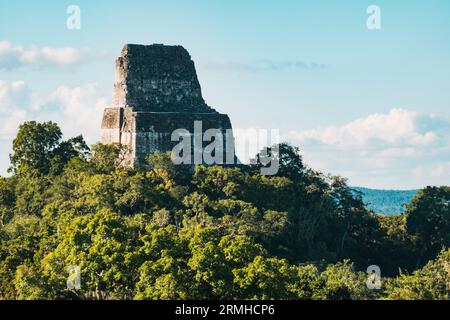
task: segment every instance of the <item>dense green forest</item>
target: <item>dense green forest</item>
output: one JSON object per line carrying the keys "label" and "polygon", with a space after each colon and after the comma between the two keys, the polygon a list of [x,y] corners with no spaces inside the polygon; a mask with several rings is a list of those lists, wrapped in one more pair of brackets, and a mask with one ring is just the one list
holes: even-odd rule
{"label": "dense green forest", "polygon": [[[405,214],[397,216],[380,216],[368,210],[362,200],[361,194],[349,187],[343,178],[317,172],[304,164],[298,149],[285,144],[280,145],[279,153],[271,155],[280,159],[280,169],[277,176],[261,176],[260,165],[241,165],[237,167],[203,166],[189,167],[173,165],[168,154],[156,153],[149,156],[146,164],[134,169],[123,167],[123,149],[118,145],[96,145],[88,147],[81,136],[63,141],[61,131],[55,123],[27,122],[20,126],[11,155],[11,176],[0,180],[0,299],[449,299],[450,267],[450,187],[428,187],[419,191],[416,197],[407,205]],[[366,270],[369,265],[379,265],[382,275],[381,289],[368,289]],[[69,266],[78,266],[81,272],[81,287],[68,289],[67,280]]]}
{"label": "dense green forest", "polygon": [[417,194],[419,190],[393,190],[373,189],[361,187],[354,187],[352,188],[361,193],[363,200],[366,205],[368,209],[380,214],[389,215],[394,215],[403,214],[406,210],[405,205],[411,202],[411,201]]}

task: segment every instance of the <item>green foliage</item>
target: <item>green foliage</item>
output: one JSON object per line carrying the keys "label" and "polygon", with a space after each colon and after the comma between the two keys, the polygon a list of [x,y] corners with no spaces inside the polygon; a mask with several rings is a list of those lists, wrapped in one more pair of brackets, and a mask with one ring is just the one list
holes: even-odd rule
{"label": "green foliage", "polygon": [[54,122],[38,123],[34,121],[23,123],[20,127],[17,135],[13,142],[13,154],[10,156],[12,167],[16,172],[21,167],[30,167],[38,170],[44,173],[48,173],[54,152],[58,145],[62,137],[62,133],[59,127]]}
{"label": "green foliage", "polygon": [[417,265],[422,265],[437,255],[442,248],[450,246],[450,187],[428,187],[418,192],[418,194],[407,207],[407,231],[416,237],[416,242],[419,252],[419,256],[417,261]]}
{"label": "green foliage", "polygon": [[442,251],[435,261],[431,261],[421,269],[415,271],[410,275],[403,274],[388,283],[387,290],[388,299],[415,300],[450,300],[450,248],[445,251]]}
{"label": "green foliage", "polygon": [[108,298],[125,299],[131,297],[133,262],[130,258],[133,252],[129,242],[128,229],[123,219],[119,215],[103,210],[95,214],[76,218],[61,234],[58,238],[59,244],[56,248],[41,260],[41,267],[43,275],[47,278],[53,290],[52,295],[56,298],[67,296],[65,285],[69,266],[77,266],[82,270],[81,277],[83,284],[82,289],[76,293],[79,298],[87,298],[104,299]]}
{"label": "green foliage", "polygon": [[[168,153],[154,153],[149,156],[145,165],[133,168],[128,166],[125,149],[119,145],[94,145],[90,151],[79,136],[62,142],[61,133],[56,124],[28,122],[21,126],[13,147],[11,178],[0,178],[0,299],[378,299],[449,299],[444,285],[448,283],[449,239],[449,187],[429,188],[422,190],[408,207],[405,216],[380,217],[367,210],[360,193],[349,187],[344,178],[325,175],[305,166],[297,149],[285,144],[280,145],[279,152],[269,148],[269,156],[280,159],[280,170],[276,176],[265,176],[260,174],[261,165],[229,167],[213,166],[174,166]],[[366,289],[366,267],[373,264],[381,266],[383,278],[383,290],[375,291]],[[67,282],[71,265],[79,267],[81,274],[81,287],[68,289]],[[442,248],[448,249],[434,260]]]}
{"label": "green foliage", "polygon": [[415,237],[408,233],[406,225],[408,216],[402,215],[400,216],[377,216],[381,229],[385,235],[380,242],[380,257],[383,261],[383,274],[388,275],[395,275],[399,273],[399,269],[406,271],[410,271],[415,269],[417,257],[418,257],[417,250],[415,243]]}
{"label": "green foliage", "polygon": [[319,279],[320,285],[317,291],[313,295],[314,298],[331,300],[358,300],[370,298],[370,292],[367,288],[366,283],[366,276],[360,272],[354,272],[352,265],[351,265],[348,260],[338,264],[328,266],[325,271],[321,274]]}
{"label": "green foliage", "polygon": [[0,227],[2,227],[9,222],[9,221],[13,216],[14,212],[13,208],[16,201],[15,188],[12,179],[8,179],[6,178],[0,177]]}
{"label": "green foliage", "polygon": [[39,275],[35,269],[26,265],[21,265],[17,267],[15,276],[13,280],[13,283],[16,294],[16,298],[19,300],[39,300],[48,299],[46,288],[45,289],[43,279]]}
{"label": "green foliage", "polygon": [[292,287],[298,280],[295,267],[291,266],[286,260],[281,260],[274,258],[265,258],[261,256],[257,256],[253,261],[243,268],[235,270],[233,272],[235,276],[235,282],[239,287],[242,297],[259,300],[260,299],[294,299],[298,297]]}
{"label": "green foliage", "polygon": [[13,281],[16,276],[16,270],[23,264],[32,264],[34,256],[39,249],[39,242],[41,237],[42,231],[39,224],[39,219],[34,216],[16,216],[5,226],[1,229],[0,246],[0,299],[13,299],[17,298],[18,292],[16,292]]}
{"label": "green foliage", "polygon": [[269,157],[272,161],[276,161],[279,165],[278,171],[277,175],[289,178],[290,179],[295,182],[303,178],[304,173],[306,169],[303,163],[303,161],[299,148],[291,146],[285,143],[281,143],[276,147],[268,147],[264,149],[257,155],[255,160],[256,164],[252,169],[259,171],[261,167],[265,167],[263,158]]}
{"label": "green foliage", "polygon": [[13,142],[13,152],[10,156],[11,162],[11,171],[17,173],[24,172],[30,169],[34,169],[38,172],[44,174],[53,173],[58,174],[65,164],[71,159],[78,156],[83,156],[87,153],[88,148],[82,137],[80,136],[62,142],[62,133],[58,125],[52,122],[38,123],[34,121],[30,121],[20,125],[18,133]]}
{"label": "green foliage", "polygon": [[97,172],[102,173],[108,173],[118,169],[124,168],[126,164],[126,160],[125,155],[127,150],[124,146],[117,144],[104,145],[99,143],[92,146],[92,151],[90,155],[90,162]]}
{"label": "green foliage", "polygon": [[147,164],[144,168],[148,167],[152,176],[159,179],[168,187],[174,187],[177,185],[185,185],[190,183],[191,177],[191,170],[190,166],[186,165],[175,165],[172,161],[170,152],[164,153],[158,153],[151,153],[147,158]]}

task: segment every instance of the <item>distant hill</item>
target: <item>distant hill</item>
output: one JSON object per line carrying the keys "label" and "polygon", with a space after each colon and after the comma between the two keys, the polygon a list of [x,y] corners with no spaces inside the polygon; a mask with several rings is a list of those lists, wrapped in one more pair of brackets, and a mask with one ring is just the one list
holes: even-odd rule
{"label": "distant hill", "polygon": [[394,190],[372,189],[361,187],[354,187],[352,188],[363,193],[363,199],[369,209],[377,213],[385,215],[394,215],[403,213],[405,210],[403,205],[409,203],[416,195],[419,190]]}

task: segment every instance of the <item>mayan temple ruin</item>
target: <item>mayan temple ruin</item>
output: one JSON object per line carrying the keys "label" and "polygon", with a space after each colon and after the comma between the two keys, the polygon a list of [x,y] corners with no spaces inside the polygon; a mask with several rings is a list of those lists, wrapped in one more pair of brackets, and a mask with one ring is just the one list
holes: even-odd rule
{"label": "mayan temple ruin", "polygon": [[[126,44],[123,49],[120,57],[115,61],[116,77],[113,92],[112,107],[105,108],[103,117],[101,139],[102,144],[119,143],[128,147],[129,151],[127,158],[131,166],[143,162],[148,154],[157,151],[170,151],[178,142],[171,139],[174,130],[182,128],[194,133],[194,123],[202,122],[201,130],[218,129],[223,135],[224,145],[227,139],[225,132],[231,130],[231,123],[228,115],[219,113],[204,102],[194,64],[187,50],[180,46],[168,46],[159,44],[149,45],[142,45]],[[207,144],[202,142],[202,149]]]}

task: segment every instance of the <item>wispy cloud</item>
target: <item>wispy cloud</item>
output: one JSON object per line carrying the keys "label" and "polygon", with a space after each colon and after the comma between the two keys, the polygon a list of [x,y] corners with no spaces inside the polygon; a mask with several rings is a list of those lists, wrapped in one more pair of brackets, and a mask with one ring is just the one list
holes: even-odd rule
{"label": "wispy cloud", "polygon": [[297,69],[306,70],[316,70],[326,69],[330,67],[327,65],[315,62],[295,61],[282,61],[262,60],[254,62],[251,63],[230,61],[226,62],[213,62],[207,63],[203,66],[205,69],[218,70],[248,72],[257,73],[255,72],[276,71]]}
{"label": "wispy cloud", "polygon": [[62,85],[49,92],[38,92],[33,90],[23,81],[17,81],[10,83],[0,80],[0,174],[5,174],[8,163],[8,155],[11,150],[12,141],[17,132],[18,126],[25,121],[32,120],[41,121],[54,121],[60,126],[64,134],[68,137],[83,134],[88,143],[92,144],[97,142],[99,137],[102,112],[107,102],[106,98],[100,93],[97,84],[91,83],[73,87]]}
{"label": "wispy cloud", "polygon": [[304,142],[313,141],[322,143],[326,145],[333,145],[341,147],[348,147],[357,148],[364,147],[375,144],[383,144],[387,146],[420,146],[433,144],[438,138],[438,131],[443,130],[448,130],[450,123],[445,126],[445,120],[441,118],[431,115],[423,115],[411,110],[397,109],[392,109],[388,114],[372,114],[364,118],[361,118],[339,127],[334,126],[296,132],[294,131],[290,133],[292,137],[300,142]]}
{"label": "wispy cloud", "polygon": [[50,67],[58,67],[75,65],[94,56],[90,49],[86,48],[58,47],[47,47],[49,46],[39,47],[35,46],[27,47],[13,44],[8,41],[0,41],[0,70],[12,70],[23,67],[30,67],[38,69]]}
{"label": "wispy cloud", "polygon": [[373,187],[411,188],[422,187],[428,184],[436,185],[447,184],[450,180],[449,160],[450,156],[450,119],[432,114],[424,114],[404,109],[392,109],[386,114],[372,114],[340,126],[323,127],[306,130],[284,132],[282,139],[299,146],[303,151],[306,160],[312,167],[336,174],[341,174],[350,178],[350,182],[354,184],[362,184]]}

